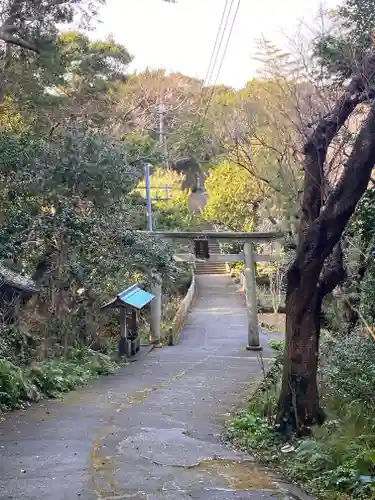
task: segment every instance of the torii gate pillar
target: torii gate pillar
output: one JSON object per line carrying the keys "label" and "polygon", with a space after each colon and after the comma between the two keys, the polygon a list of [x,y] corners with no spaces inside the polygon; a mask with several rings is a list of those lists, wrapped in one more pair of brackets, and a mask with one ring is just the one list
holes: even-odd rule
{"label": "torii gate pillar", "polygon": [[248,320],[248,343],[246,347],[247,350],[258,351],[262,350],[259,337],[259,328],[257,306],[256,285],[255,262],[253,244],[247,240],[244,244],[245,283],[246,301]]}

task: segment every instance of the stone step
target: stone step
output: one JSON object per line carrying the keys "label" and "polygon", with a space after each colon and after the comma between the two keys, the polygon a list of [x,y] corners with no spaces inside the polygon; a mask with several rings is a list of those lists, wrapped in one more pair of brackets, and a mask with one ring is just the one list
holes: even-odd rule
{"label": "stone step", "polygon": [[225,266],[225,262],[215,262],[214,260],[210,261],[210,260],[205,261],[199,260],[197,262],[196,260],[196,265],[199,266]]}
{"label": "stone step", "polygon": [[197,262],[195,268],[195,273],[198,274],[219,274],[223,275],[227,274],[227,269],[225,263],[217,263],[201,262]]}
{"label": "stone step", "polygon": [[[211,262],[209,258],[207,261],[196,262],[195,269],[195,274],[214,274],[223,275],[227,274],[227,269],[225,263]],[[209,240],[208,245],[209,250],[209,254],[213,256],[221,254],[221,250],[218,241],[213,240]],[[207,226],[207,230],[211,230],[213,229]]]}
{"label": "stone step", "polygon": [[227,275],[229,273],[222,271],[207,271],[209,270],[202,272],[196,272],[195,275],[198,276],[214,275],[218,275],[223,276]]}
{"label": "stone step", "polygon": [[199,268],[201,269],[196,269],[195,272],[196,274],[211,273],[215,273],[221,274],[219,273],[227,274],[227,272],[226,268]]}
{"label": "stone step", "polygon": [[226,266],[225,262],[205,262],[207,263],[200,262],[196,262],[196,267],[224,267],[222,268],[226,267]]}

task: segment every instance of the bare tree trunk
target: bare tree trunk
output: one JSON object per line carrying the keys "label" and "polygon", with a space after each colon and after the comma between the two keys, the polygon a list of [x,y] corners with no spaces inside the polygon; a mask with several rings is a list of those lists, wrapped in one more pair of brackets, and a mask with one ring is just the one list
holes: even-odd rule
{"label": "bare tree trunk", "polygon": [[[282,386],[279,402],[279,411],[278,422],[281,433],[286,434],[296,431],[300,435],[308,433],[312,425],[323,423],[325,416],[324,412],[320,406],[317,380],[322,304],[324,297],[334,289],[345,277],[342,248],[339,242],[325,262],[318,262],[314,273],[310,273],[307,280],[300,279],[303,273],[299,274],[293,266],[289,269],[287,277],[286,310],[286,347],[284,357],[284,368]],[[308,259],[303,267],[308,267]]]}
{"label": "bare tree trunk", "polygon": [[[316,292],[313,296],[308,306],[302,314],[304,290],[299,286],[288,286],[286,300],[286,345],[282,388],[279,400],[279,417],[280,433],[287,434],[295,430],[300,434],[316,423],[321,424],[324,419],[324,413],[320,407],[317,383],[317,375],[320,329],[320,319],[321,301]],[[316,286],[312,283],[312,287]]]}

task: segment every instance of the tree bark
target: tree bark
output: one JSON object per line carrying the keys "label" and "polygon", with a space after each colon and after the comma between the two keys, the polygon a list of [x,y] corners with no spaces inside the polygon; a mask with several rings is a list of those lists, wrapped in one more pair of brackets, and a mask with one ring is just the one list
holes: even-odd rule
{"label": "tree bark", "polygon": [[287,291],[286,308],[286,348],[284,356],[284,369],[281,394],[279,400],[279,417],[278,421],[280,432],[287,435],[294,431],[301,435],[314,424],[320,424],[324,417],[320,407],[317,382],[318,351],[320,332],[320,310],[321,304],[317,294],[311,299],[309,307],[301,317],[299,310],[299,297],[304,290],[297,286]]}
{"label": "tree bark", "polygon": [[318,282],[312,275],[310,284],[300,280],[296,282],[296,275],[292,267],[287,276],[286,313],[286,348],[284,356],[284,368],[282,388],[279,401],[279,417],[280,431],[286,435],[295,429],[299,434],[306,434],[312,425],[324,422],[324,413],[320,406],[317,379],[320,333],[321,325],[322,303],[325,296],[332,291],[345,277],[341,244],[338,243],[322,267]]}

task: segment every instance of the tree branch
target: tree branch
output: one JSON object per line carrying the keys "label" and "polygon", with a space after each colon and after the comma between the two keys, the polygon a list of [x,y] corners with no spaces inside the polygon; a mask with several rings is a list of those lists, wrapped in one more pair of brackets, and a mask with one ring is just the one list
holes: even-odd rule
{"label": "tree branch", "polygon": [[345,278],[346,274],[343,263],[343,253],[340,241],[335,247],[325,263],[318,286],[318,293],[321,300],[328,294],[332,292]]}
{"label": "tree branch", "polygon": [[38,46],[34,43],[17,36],[13,34],[13,30],[6,25],[5,25],[0,28],[0,39],[4,41],[5,43],[18,46],[25,49],[32,51],[39,54],[40,52]]}
{"label": "tree branch", "polygon": [[[272,189],[277,192],[281,192],[281,190],[274,185],[273,185],[272,181],[266,178],[259,173],[254,168],[250,169],[249,166],[253,166],[253,162],[251,157],[247,151],[242,147],[237,138],[234,139],[235,144],[235,148],[234,152],[235,156],[234,162],[239,166],[243,168],[249,172],[254,178],[266,184]],[[239,151],[240,149],[242,153],[248,161],[248,164],[243,163],[240,157]],[[233,148],[230,150],[226,149],[230,156],[233,154]]]}
{"label": "tree branch", "polygon": [[372,106],[366,121],[357,137],[349,159],[346,163],[339,182],[329,196],[325,205],[318,218],[305,228],[302,243],[299,239],[296,258],[289,270],[288,275],[289,284],[293,286],[297,282],[300,289],[305,290],[304,296],[299,306],[299,314],[303,314],[316,290],[311,288],[311,283],[318,283],[324,262],[331,253],[340,240],[342,234],[359,200],[366,189],[375,163],[375,102]]}
{"label": "tree branch", "polygon": [[342,175],[337,185],[328,198],[325,206],[319,218],[320,225],[323,226],[328,240],[335,238],[339,230],[342,232],[354,210],[357,203],[366,189],[368,185],[373,168],[375,164],[375,103],[374,103],[364,124],[355,142],[349,158],[346,164]]}
{"label": "tree branch", "polygon": [[10,4],[7,19],[0,28],[0,39],[4,41],[7,44],[15,45],[20,47],[34,52],[39,54],[39,49],[37,44],[18,35],[17,34],[17,27],[23,7],[23,3],[22,0],[13,0]]}
{"label": "tree branch", "polygon": [[306,229],[306,226],[313,221],[319,216],[322,203],[322,189],[324,181],[323,166],[326,159],[327,151],[332,141],[356,107],[359,104],[374,98],[375,96],[375,89],[368,88],[367,84],[375,74],[375,52],[363,59],[362,72],[354,75],[347,89],[341,98],[338,100],[331,113],[324,116],[320,119],[310,137],[307,141],[304,148],[305,158],[305,169],[304,196],[302,206],[301,237]]}
{"label": "tree branch", "polygon": [[[369,91],[363,92],[357,96],[355,100],[356,104],[357,105],[375,98],[375,89],[370,89]],[[320,117],[312,122],[309,122],[306,126],[311,129],[312,128],[317,125],[323,120],[331,120],[333,116],[333,112],[329,112],[331,113],[327,113],[321,117]]]}

